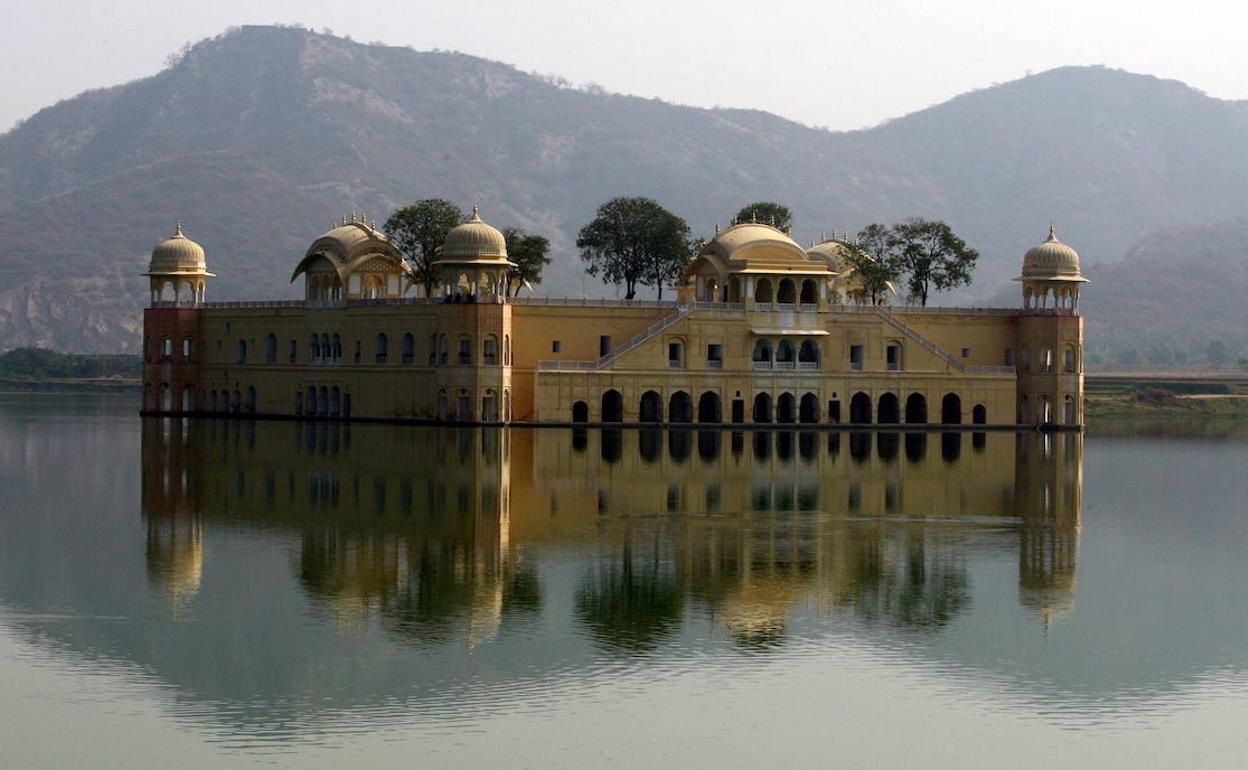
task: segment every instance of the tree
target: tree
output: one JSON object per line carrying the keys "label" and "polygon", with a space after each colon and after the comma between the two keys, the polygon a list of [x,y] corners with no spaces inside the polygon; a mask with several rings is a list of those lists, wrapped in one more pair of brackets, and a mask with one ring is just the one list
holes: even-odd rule
{"label": "tree", "polygon": [[417,281],[424,285],[426,296],[431,296],[437,279],[434,263],[438,258],[437,251],[443,244],[449,231],[463,221],[463,213],[454,203],[441,199],[424,199],[396,210],[387,220],[383,228],[392,242],[414,266]]}
{"label": "tree", "polygon": [[739,211],[734,218],[737,223],[756,222],[771,225],[786,232],[791,229],[793,217],[790,209],[786,206],[777,202],[760,201],[748,204]]}
{"label": "tree", "polygon": [[690,258],[689,227],[684,220],[668,211],[655,201],[642,197],[617,197],[600,206],[594,219],[580,230],[576,244],[591,276],[600,276],[605,283],[624,284],[626,299],[634,299],[638,284],[658,289],[658,298],[662,300],[662,287],[680,275]]}
{"label": "tree", "polygon": [[[853,268],[863,290],[871,299],[873,305],[881,305],[885,295],[899,275],[896,258],[887,244],[887,229],[879,225],[872,225],[859,233],[857,241],[845,245],[845,260]],[[870,253],[869,248],[877,249],[876,253]]]}
{"label": "tree", "polygon": [[530,235],[518,228],[511,227],[503,230],[509,259],[517,265],[510,272],[505,290],[508,297],[512,295],[513,289],[518,292],[525,283],[540,284],[542,269],[552,261],[548,255],[550,243],[548,239],[539,235]]}
{"label": "tree", "polygon": [[936,220],[911,219],[891,228],[893,245],[899,257],[899,267],[908,277],[907,282],[910,295],[918,299],[925,307],[931,290],[942,291],[971,283],[971,274],[979,256],[978,252],[967,245],[945,222]]}

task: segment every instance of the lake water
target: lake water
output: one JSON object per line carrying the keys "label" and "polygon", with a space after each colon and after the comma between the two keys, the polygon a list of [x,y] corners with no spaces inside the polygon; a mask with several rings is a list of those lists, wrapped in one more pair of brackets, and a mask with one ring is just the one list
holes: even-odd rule
{"label": "lake water", "polygon": [[127,397],[0,395],[0,765],[7,768],[280,766],[553,767],[1133,767],[1244,767],[1248,757],[1248,440],[1242,429],[1139,429],[1111,435],[680,432],[460,429],[138,418]]}

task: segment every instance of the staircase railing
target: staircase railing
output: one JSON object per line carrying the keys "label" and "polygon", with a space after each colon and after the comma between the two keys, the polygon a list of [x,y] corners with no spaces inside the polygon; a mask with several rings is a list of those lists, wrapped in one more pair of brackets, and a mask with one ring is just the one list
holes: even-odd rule
{"label": "staircase railing", "polygon": [[596,363],[596,368],[603,368],[665,330],[688,315],[694,309],[692,304],[677,305],[676,311],[650,326],[645,330],[631,338],[627,342],[598,359]]}
{"label": "staircase railing", "polygon": [[946,351],[883,308],[875,306],[876,313],[885,321],[908,337],[917,342],[923,347],[945,361],[959,372],[965,372],[967,367]]}

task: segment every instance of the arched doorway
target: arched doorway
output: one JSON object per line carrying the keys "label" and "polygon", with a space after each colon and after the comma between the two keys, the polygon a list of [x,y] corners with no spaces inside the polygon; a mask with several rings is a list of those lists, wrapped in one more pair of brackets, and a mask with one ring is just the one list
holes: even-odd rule
{"label": "arched doorway", "polygon": [[718,423],[722,421],[721,401],[718,393],[711,391],[706,391],[699,397],[697,420],[701,423]]}
{"label": "arched doorway", "polygon": [[850,422],[858,424],[867,424],[871,423],[871,418],[872,408],[870,396],[864,392],[858,392],[852,397],[850,405]]}
{"label": "arched doorway", "polygon": [[644,393],[640,399],[639,421],[645,423],[658,423],[662,422],[663,414],[663,409],[662,400],[660,394],[652,390]]}
{"label": "arched doorway", "polygon": [[772,401],[771,396],[767,393],[758,393],[754,400],[752,414],[752,421],[756,423],[771,423],[773,419],[772,416]]}
{"label": "arched doorway", "polygon": [[602,395],[601,402],[601,422],[622,422],[623,418],[623,398],[619,391],[613,389],[607,391]]}
{"label": "arched doorway", "polygon": [[576,401],[572,407],[572,422],[577,423],[586,423],[589,419],[589,409],[588,404],[584,401]]}
{"label": "arched doorway", "polygon": [[796,300],[796,295],[795,284],[793,279],[785,278],[780,281],[777,296],[777,302],[781,304],[794,304]]}
{"label": "arched doorway", "polygon": [[692,422],[693,412],[692,399],[690,395],[683,391],[678,391],[670,396],[668,412],[670,423],[687,423]]}
{"label": "arched doorway", "polygon": [[777,401],[776,413],[777,422],[787,424],[796,422],[796,399],[792,394],[787,392],[780,395]]}
{"label": "arched doorway", "polygon": [[341,394],[340,389],[335,385],[330,392],[330,416],[341,416]]}
{"label": "arched doorway", "polygon": [[962,420],[961,402],[960,397],[953,393],[949,393],[944,396],[942,400],[941,413],[941,420],[943,424],[961,424]]}
{"label": "arched doorway", "polygon": [[880,398],[878,403],[877,418],[877,422],[883,424],[895,424],[900,423],[900,403],[897,395],[893,393],[884,393]]}
{"label": "arched doorway", "polygon": [[799,406],[799,422],[806,424],[814,424],[819,422],[820,412],[818,395],[812,393],[806,393],[801,398]]}
{"label": "arched doorway", "polygon": [[987,423],[987,414],[986,407],[982,404],[977,404],[973,407],[972,414],[972,423],[978,425],[983,425]]}
{"label": "arched doorway", "polygon": [[926,397],[919,393],[911,393],[907,399],[905,409],[905,422],[909,424],[919,424],[928,423]]}
{"label": "arched doorway", "polygon": [[[1066,395],[1064,401],[1062,422],[1066,425],[1072,425],[1076,424],[1076,414],[1075,401],[1071,395]],[[976,409],[981,408],[977,406]]]}

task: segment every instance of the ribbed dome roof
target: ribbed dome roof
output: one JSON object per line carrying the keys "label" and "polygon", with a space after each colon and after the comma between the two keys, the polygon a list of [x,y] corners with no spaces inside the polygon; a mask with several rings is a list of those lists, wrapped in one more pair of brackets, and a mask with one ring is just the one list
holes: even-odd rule
{"label": "ribbed dome roof", "polygon": [[1058,240],[1055,233],[1055,229],[1051,224],[1048,238],[1043,242],[1029,249],[1024,256],[1022,278],[1047,279],[1081,279],[1079,255],[1074,249]]}
{"label": "ribbed dome roof", "polygon": [[175,232],[170,238],[158,244],[152,251],[149,266],[149,273],[160,274],[176,274],[203,273],[207,271],[204,249],[197,243],[185,236],[179,222],[175,227]]}
{"label": "ribbed dome roof", "polygon": [[840,273],[845,271],[849,266],[846,258],[847,246],[845,242],[837,239],[826,239],[806,251],[811,259],[825,261],[834,272]]}
{"label": "ribbed dome roof", "polygon": [[482,220],[479,214],[478,208],[474,206],[469,220],[450,230],[444,243],[439,252],[439,259],[444,260],[469,259],[492,259],[507,260],[505,237],[500,231]]}

